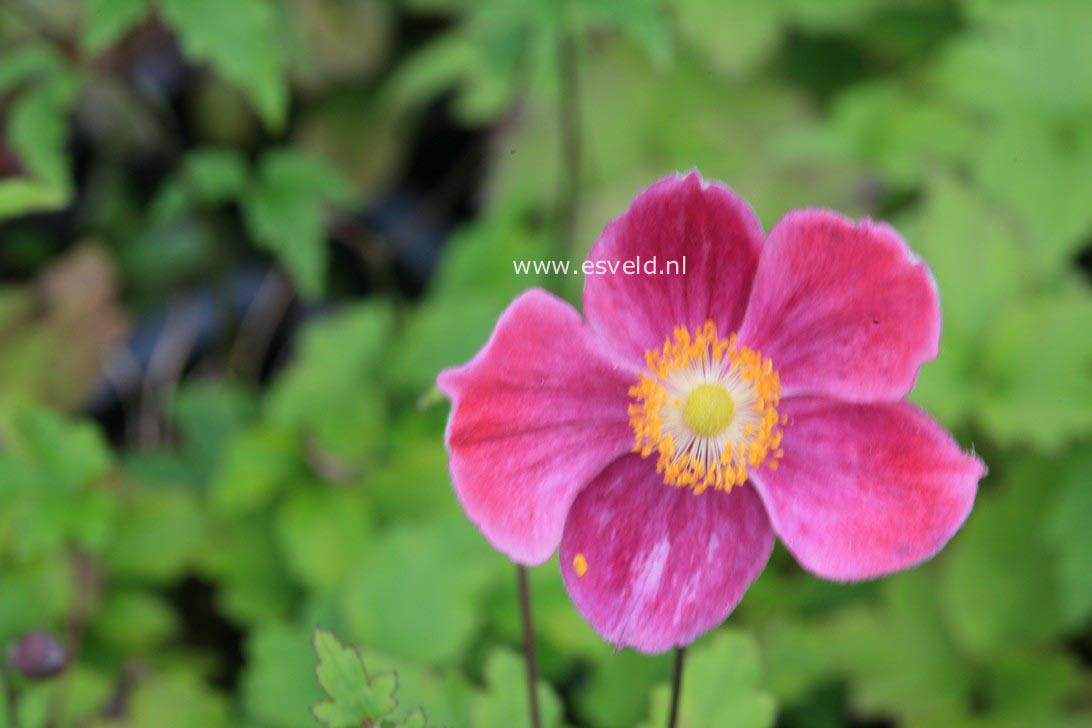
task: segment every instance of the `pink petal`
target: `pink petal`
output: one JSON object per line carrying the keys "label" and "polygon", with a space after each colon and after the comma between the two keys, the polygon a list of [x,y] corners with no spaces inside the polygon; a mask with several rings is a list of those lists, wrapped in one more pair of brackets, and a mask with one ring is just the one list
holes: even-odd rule
{"label": "pink petal", "polygon": [[634,380],[633,373],[612,365],[597,349],[576,311],[569,304],[541,290],[530,290],[516,299],[502,315],[488,344],[466,365],[441,372],[436,384],[454,402],[446,433],[453,485],[466,513],[496,548],[518,562],[531,565],[547,560],[559,544],[568,508],[579,491],[613,459],[630,450],[634,438],[627,417],[628,388]]}
{"label": "pink petal", "polygon": [[775,531],[803,567],[821,577],[834,580],[867,579],[913,566],[933,556],[955,533],[970,513],[979,479],[987,472],[981,459],[963,452],[950,434],[918,408],[907,403],[853,404],[821,398],[795,398],[782,402],[781,411],[789,417],[781,444],[785,454],[776,470],[761,467],[750,476],[766,506]]}
{"label": "pink petal", "polygon": [[631,262],[655,260],[657,269],[665,269],[667,261],[677,261],[680,271],[685,256],[686,275],[625,275],[621,266],[612,274],[586,276],[583,305],[589,325],[619,358],[643,367],[645,351],[660,348],[676,326],[697,327],[712,318],[722,335],[736,330],[743,316],[763,237],[761,225],[748,204],[722,184],[703,182],[698,172],[683,176],[673,175],[657,182],[639,194],[624,214],[608,225],[587,258],[605,270]]}
{"label": "pink petal", "polygon": [[806,210],[789,214],[774,227],[765,243],[740,337],[743,342],[771,358],[780,375],[785,394],[823,394],[851,401],[895,401],[908,394],[921,364],[937,356],[941,317],[933,277],[890,226],[865,220],[858,225],[827,211]]}
{"label": "pink petal", "polygon": [[[603,637],[620,647],[633,647],[643,652],[659,652],[690,642],[725,619],[763,569],[772,550],[773,534],[759,498],[749,486],[736,487],[730,493],[709,490],[700,495],[664,484],[652,461],[631,455],[615,461],[574,502],[565,528],[560,555],[563,577],[570,596],[582,614]],[[574,564],[578,553],[588,569],[580,576]]]}

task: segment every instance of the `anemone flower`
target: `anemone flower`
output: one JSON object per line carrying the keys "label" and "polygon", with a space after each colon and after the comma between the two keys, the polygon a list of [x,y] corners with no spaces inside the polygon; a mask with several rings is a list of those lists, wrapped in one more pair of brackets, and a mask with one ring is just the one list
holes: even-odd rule
{"label": "anemone flower", "polygon": [[[730,190],[692,174],[662,179],[638,195],[626,212],[608,225],[587,258],[612,274],[587,276],[583,294],[584,318],[566,302],[540,289],[525,291],[503,312],[489,341],[469,363],[440,373],[437,385],[453,402],[446,438],[454,487],[463,509],[493,546],[521,565],[540,565],[559,548],[564,584],[578,609],[598,633],[615,645],[652,653],[687,644],[725,619],[766,565],[777,535],[802,567],[825,580],[866,580],[913,566],[932,557],[968,517],[985,465],[923,411],[905,401],[921,365],[937,355],[941,321],[935,281],[892,227],[866,220],[858,223],[824,210],[791,211],[766,235],[750,206]],[[660,266],[685,259],[686,274],[625,274],[624,261],[653,260]]]}

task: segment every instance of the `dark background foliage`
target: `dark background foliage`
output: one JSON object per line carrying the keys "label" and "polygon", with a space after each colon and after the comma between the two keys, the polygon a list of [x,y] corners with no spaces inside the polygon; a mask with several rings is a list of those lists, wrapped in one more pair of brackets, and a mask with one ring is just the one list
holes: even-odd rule
{"label": "dark background foliage", "polygon": [[[1092,3],[1066,0],[1,0],[0,18],[0,644],[11,647],[0,693],[0,727],[83,726],[292,728],[317,724],[308,709],[324,699],[311,642],[315,624],[358,647],[370,674],[398,671],[396,698],[386,676],[356,696],[393,722],[488,728],[526,726],[514,571],[462,517],[450,489],[441,437],[447,409],[431,386],[436,370],[472,356],[514,294],[539,284],[577,301],[580,281],[513,275],[512,259],[581,259],[603,225],[652,179],[694,166],[751,200],[767,229],[788,209],[814,205],[892,221],[933,268],[941,290],[945,326],[940,358],[926,367],[913,396],[991,465],[970,521],[934,562],[884,581],[849,586],[824,583],[802,572],[781,548],[728,623],[692,646],[683,696],[683,726],[1092,726],[1092,297],[1088,291],[1092,234]],[[616,728],[664,724],[671,658],[613,651],[586,626],[566,597],[554,562],[532,571],[546,724]],[[359,669],[358,657],[329,642],[323,661]]]}

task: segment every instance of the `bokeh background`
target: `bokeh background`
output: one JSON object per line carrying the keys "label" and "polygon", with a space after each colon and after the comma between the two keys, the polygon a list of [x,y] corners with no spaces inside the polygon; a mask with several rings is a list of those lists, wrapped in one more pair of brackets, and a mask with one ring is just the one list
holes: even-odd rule
{"label": "bokeh background", "polygon": [[[520,289],[541,284],[578,302],[580,281],[514,276],[512,259],[581,259],[605,223],[656,177],[693,167],[732,186],[753,204],[767,230],[788,209],[813,205],[892,221],[936,273],[945,314],[941,356],[925,368],[913,396],[991,466],[968,524],[934,562],[883,581],[848,586],[824,583],[802,572],[782,548],[726,624],[690,649],[681,718],[688,728],[869,726],[1092,727],[1092,2],[1061,0],[2,0],[0,15],[0,643],[5,649],[0,727],[296,728],[316,724],[308,709],[321,699],[310,635],[318,624],[359,648],[370,671],[398,671],[396,720],[421,707],[432,725],[514,728],[527,725],[514,571],[463,518],[451,493],[441,435],[448,408],[431,386],[437,369],[467,359],[485,340],[498,313]],[[546,724],[611,728],[664,724],[671,657],[612,652],[573,610],[553,562],[531,572]]]}

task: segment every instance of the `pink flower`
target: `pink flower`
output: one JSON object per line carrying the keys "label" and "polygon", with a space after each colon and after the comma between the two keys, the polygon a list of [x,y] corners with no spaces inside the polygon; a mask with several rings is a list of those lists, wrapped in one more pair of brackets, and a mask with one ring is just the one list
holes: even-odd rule
{"label": "pink flower", "polygon": [[691,175],[664,178],[640,194],[623,216],[609,224],[589,255],[589,261],[686,260],[687,275],[608,275],[587,277],[583,298],[586,321],[569,304],[539,289],[523,293],[503,313],[489,342],[468,364],[441,372],[437,385],[454,402],[446,433],[453,483],[464,510],[492,544],[516,562],[533,566],[548,560],[558,546],[564,582],[577,608],[604,639],[650,653],[689,643],[724,620],[767,563],[776,534],[805,569],[828,580],[864,580],[908,568],[933,556],[968,517],[985,465],[920,409],[904,401],[922,363],[936,357],[941,326],[937,290],[929,271],[891,227],[866,220],[858,224],[825,210],[792,211],[766,235],[751,208],[728,188]]}

